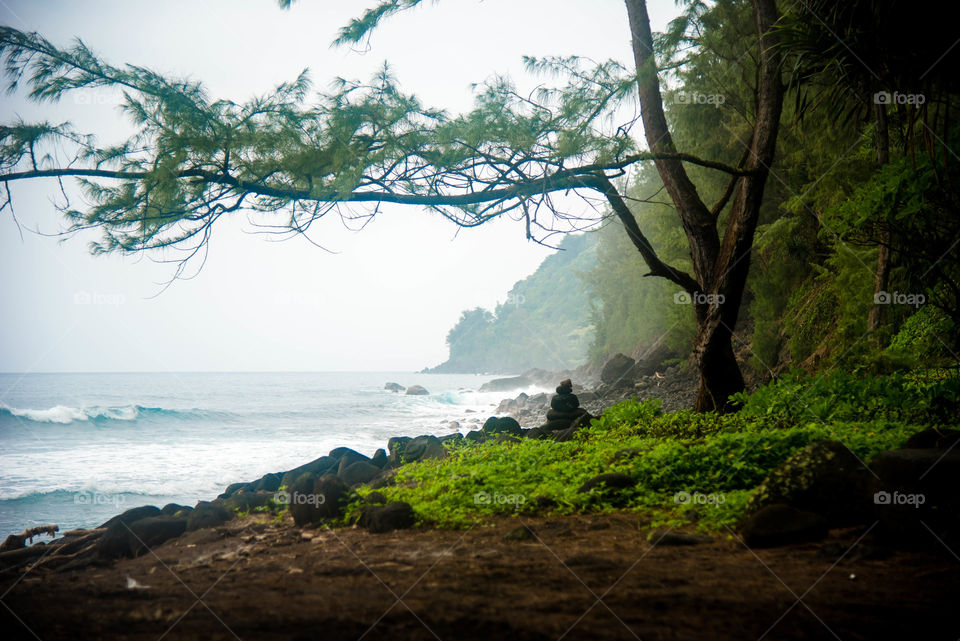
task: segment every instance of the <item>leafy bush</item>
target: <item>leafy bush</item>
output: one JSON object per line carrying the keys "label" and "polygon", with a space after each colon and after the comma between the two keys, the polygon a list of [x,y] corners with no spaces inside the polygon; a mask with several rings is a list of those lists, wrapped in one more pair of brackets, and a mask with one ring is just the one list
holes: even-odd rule
{"label": "leafy bush", "polygon": [[827,374],[810,377],[796,371],[748,395],[744,392],[735,396],[736,401],[742,405],[740,413],[741,417],[765,417],[771,427],[787,426],[810,420],[823,421],[848,421],[884,419],[896,420],[911,424],[954,424],[957,420],[956,408],[960,406],[960,379],[956,375],[935,380],[921,381],[914,375],[899,373],[886,376],[859,376],[838,371]]}
{"label": "leafy bush", "polygon": [[[957,376],[912,376],[866,377],[837,373],[813,378],[794,373],[749,395],[740,395],[741,411],[733,415],[701,414],[685,411],[663,414],[658,400],[622,402],[612,407],[569,442],[526,440],[516,443],[448,444],[448,458],[407,465],[396,471],[394,485],[383,490],[390,500],[409,501],[421,520],[443,527],[461,527],[481,523],[492,517],[548,511],[559,513],[627,509],[650,516],[653,523],[684,523],[695,519],[699,528],[709,530],[733,524],[739,517],[751,490],[788,457],[812,442],[827,439],[842,441],[864,462],[879,452],[900,447],[909,436],[932,423],[945,423],[951,402],[955,413],[960,393]],[[587,479],[604,472],[622,472],[638,482],[634,489],[609,495],[577,492]],[[697,494],[719,496],[724,500],[711,505],[690,505],[677,498]]]}
{"label": "leafy bush", "polygon": [[908,363],[916,365],[926,362],[935,362],[939,360],[945,360],[949,353],[947,347],[955,330],[953,321],[940,309],[932,305],[925,305],[907,319],[900,328],[899,332],[893,337],[886,351],[890,355],[902,357]]}

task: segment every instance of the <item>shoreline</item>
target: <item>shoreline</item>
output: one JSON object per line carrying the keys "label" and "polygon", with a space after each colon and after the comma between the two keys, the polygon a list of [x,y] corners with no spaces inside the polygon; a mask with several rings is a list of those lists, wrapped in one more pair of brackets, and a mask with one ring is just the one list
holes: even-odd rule
{"label": "shoreline", "polygon": [[[504,382],[513,383],[512,391],[523,390],[518,396],[502,398],[485,419],[479,411],[468,408],[462,413],[477,415],[469,419],[444,421],[454,430],[442,436],[422,435],[416,436],[398,435],[391,438],[369,456],[346,446],[337,446],[326,455],[288,470],[267,473],[255,480],[233,482],[216,494],[188,499],[198,505],[222,502],[231,511],[247,511],[268,506],[278,490],[291,484],[295,475],[302,472],[346,474],[345,482],[350,488],[368,484],[402,464],[399,452],[391,449],[391,444],[399,445],[412,440],[415,446],[423,448],[422,454],[408,458],[407,462],[432,458],[443,452],[437,447],[452,440],[469,439],[479,443],[489,436],[519,438],[545,436],[535,434],[531,425],[542,425],[550,408],[549,394],[542,392],[530,395],[525,392],[545,388],[548,382],[571,373],[531,370],[520,375],[488,380],[476,390],[480,393],[508,393],[512,388],[495,389]],[[605,386],[601,383],[598,392],[576,385],[576,390],[584,399],[584,406],[598,416],[609,405],[644,392],[653,384],[660,385],[657,377],[641,377],[637,379],[627,378],[621,386]],[[121,494],[148,497],[164,495],[146,495],[129,492],[108,496],[112,501],[97,501],[104,493],[68,492],[74,494],[75,504],[111,504],[118,508],[126,502],[114,500]],[[174,502],[153,506],[161,513],[186,513],[194,507]],[[516,419],[502,429],[494,426],[489,430],[482,426],[495,417]],[[48,542],[58,544],[64,543],[63,531],[57,523],[41,524],[35,521],[31,527],[58,525],[58,533]],[[405,395],[408,388],[388,380],[383,389]],[[107,518],[104,523],[128,511],[151,506],[137,501],[138,505],[131,505]],[[685,385],[676,366],[671,373],[677,386]],[[90,502],[78,500],[78,494],[91,494]],[[348,453],[349,465],[340,465],[340,459]],[[348,475],[345,468],[356,463],[365,464],[356,466]],[[20,532],[5,532],[3,536],[16,536]],[[92,525],[80,529],[93,530],[98,529]],[[563,438],[572,438],[572,429]],[[41,495],[57,494],[58,489]],[[577,372],[583,374],[586,368],[579,368]],[[335,457],[338,462],[327,461]]]}
{"label": "shoreline", "polygon": [[[546,391],[530,394],[526,392],[547,388],[548,381],[557,381],[571,372],[548,372],[544,370],[531,370],[521,375],[490,379],[476,389],[477,393],[498,393],[506,395],[511,391],[520,391],[519,396],[505,396],[497,403],[492,403],[487,417],[481,410],[465,409],[461,420],[449,420],[442,423],[450,426],[451,432],[435,438],[441,443],[468,437],[470,433],[482,432],[482,425],[490,417],[510,417],[516,419],[522,429],[512,434],[521,438],[530,434],[530,429],[546,422],[544,417],[550,406],[549,401],[550,395]],[[688,384],[689,374],[677,366],[666,372],[663,380],[671,382],[660,388],[661,378],[651,376],[628,379],[621,386],[605,386],[596,379],[589,379],[592,389],[576,386],[577,391],[584,399],[583,405],[598,416],[607,406],[634,396],[642,399],[662,391],[668,394]],[[169,494],[145,494],[138,492],[123,492],[115,493],[65,490],[52,490],[38,495],[44,497],[62,492],[74,495],[74,504],[110,504],[117,508],[117,512],[105,512],[106,520],[123,512],[120,508],[131,509],[149,504],[137,499],[163,498],[175,501],[155,506],[161,509],[166,505],[186,507]],[[186,502],[205,503],[228,499],[242,486],[253,492],[275,492],[279,486],[271,478],[284,476],[289,470],[269,472],[255,480],[234,482],[219,490],[212,490],[205,496],[189,495]],[[370,462],[378,455],[376,450],[368,455],[355,450],[351,446],[339,445],[330,452],[349,449],[358,461]],[[246,499],[240,503],[240,509],[256,508],[266,504],[266,497],[261,496],[251,500]],[[499,390],[483,390],[484,386],[496,385],[498,381],[516,382],[522,380],[516,387]],[[434,439],[429,435],[411,436],[398,434],[380,447],[389,455],[389,442],[394,439],[419,438]],[[369,468],[366,474],[356,477],[365,482],[371,481]],[[319,458],[292,469],[306,468],[325,457]],[[16,501],[38,496],[30,495],[6,500]],[[79,500],[79,495],[91,495],[88,501]],[[48,524],[32,520],[32,527]],[[96,529],[92,521],[89,526],[79,526],[87,529]],[[0,532],[4,537],[20,532]],[[393,383],[389,380],[383,387],[388,390]],[[583,374],[586,368],[578,368],[577,373]],[[62,540],[62,534],[58,534],[54,541]],[[134,498],[129,503],[124,495]],[[379,467],[384,467],[381,459]]]}
{"label": "shoreline", "polygon": [[[318,634],[339,638],[488,638],[497,634],[519,639],[597,638],[739,639],[744,636],[780,638],[955,638],[960,626],[951,614],[949,594],[960,581],[960,569],[948,549],[910,538],[927,531],[905,530],[900,540],[887,527],[930,517],[929,511],[898,512],[877,529],[888,508],[874,498],[869,519],[841,524],[781,504],[767,504],[736,529],[716,524],[705,534],[695,516],[682,523],[665,523],[656,510],[616,507],[624,474],[600,473],[575,490],[586,498],[579,511],[557,512],[531,492],[530,509],[446,528],[430,518],[418,525],[410,504],[388,498],[379,490],[403,492],[411,477],[392,478],[408,463],[449,457],[440,437],[394,437],[371,458],[344,446],[300,467],[231,486],[215,501],[128,510],[93,530],[67,533],[61,544],[43,544],[0,552],[0,587],[10,594],[0,619],[15,638],[70,638],[107,635],[121,639],[174,638],[311,638]],[[841,442],[817,440],[775,468],[751,495],[765,497],[779,478],[808,478],[812,470],[828,484],[818,490],[838,502],[865,498],[839,495],[864,473]],[[960,458],[948,455],[960,432],[930,428],[913,434],[900,450],[882,450],[870,459],[886,483],[912,465],[948,458],[924,490],[938,507],[948,479]],[[554,443],[539,445],[543,427],[523,428],[515,418],[488,419],[481,434],[493,447],[457,450],[482,458],[487,451],[528,461],[549,447],[562,467],[575,449],[608,448],[602,432],[575,444],[561,438],[571,428],[555,430]],[[554,411],[568,402],[574,384],[564,380],[549,403]],[[275,501],[280,493],[323,498],[320,502]],[[604,459],[612,462],[639,450],[612,451]],[[610,498],[608,508],[589,510],[592,499]],[[649,380],[621,389],[632,396]],[[496,477],[503,491],[510,491],[509,478]],[[429,464],[415,468],[413,473],[440,468]]]}

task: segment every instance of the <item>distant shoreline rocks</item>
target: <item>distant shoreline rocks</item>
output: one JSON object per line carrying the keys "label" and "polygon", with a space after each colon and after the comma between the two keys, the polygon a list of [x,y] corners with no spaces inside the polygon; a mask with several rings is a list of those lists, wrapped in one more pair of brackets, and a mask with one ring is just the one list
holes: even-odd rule
{"label": "distant shoreline rocks", "polygon": [[532,386],[532,381],[525,376],[519,376],[494,379],[482,384],[478,391],[483,392],[500,392],[509,391],[526,388]]}

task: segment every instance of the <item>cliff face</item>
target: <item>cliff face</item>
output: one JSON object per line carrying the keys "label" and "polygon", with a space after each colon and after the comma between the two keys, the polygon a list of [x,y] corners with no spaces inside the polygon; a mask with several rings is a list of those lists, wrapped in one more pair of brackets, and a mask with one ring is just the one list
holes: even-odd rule
{"label": "cliff face", "polygon": [[533,368],[556,370],[572,369],[586,362],[588,348],[593,337],[589,296],[579,275],[593,268],[596,262],[596,234],[567,235],[560,244],[560,250],[546,258],[534,274],[516,283],[508,294],[507,299],[492,311],[480,308],[464,311],[456,326],[451,329],[447,337],[450,353],[447,361],[427,371],[439,373],[518,373]]}

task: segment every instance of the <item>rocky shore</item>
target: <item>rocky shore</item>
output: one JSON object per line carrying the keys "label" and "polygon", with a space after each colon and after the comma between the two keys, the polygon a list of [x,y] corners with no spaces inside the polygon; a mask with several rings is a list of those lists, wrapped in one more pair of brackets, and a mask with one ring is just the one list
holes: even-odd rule
{"label": "rocky shore", "polygon": [[[619,402],[630,399],[645,400],[655,398],[661,400],[661,409],[665,412],[691,408],[695,402],[698,377],[693,368],[685,364],[677,364],[666,367],[655,366],[650,359],[638,361],[619,353],[608,361],[598,376],[585,369],[554,374],[551,380],[558,380],[561,376],[585,383],[573,387],[581,406],[592,415],[600,415],[608,407]],[[513,417],[524,427],[539,427],[546,412],[551,409],[551,396],[547,393],[529,394],[522,392],[515,397],[504,399],[497,407],[494,413]],[[496,379],[486,384],[488,388],[498,391],[508,391],[537,385],[544,386],[542,374],[536,370],[518,377]]]}
{"label": "rocky shore", "polygon": [[[370,457],[344,446],[296,468],[229,485],[215,500],[185,505],[143,506],[127,510],[93,529],[68,531],[61,538],[28,546],[30,539],[58,533],[52,524],[7,537],[0,548],[0,582],[8,612],[0,612],[0,623],[17,638],[155,638],[175,629],[169,638],[279,638],[325,636],[420,638],[483,638],[498,634],[520,639],[577,638],[742,638],[743,634],[776,638],[955,638],[960,629],[947,606],[960,572],[950,549],[960,543],[960,505],[953,489],[960,472],[960,432],[933,428],[917,433],[901,449],[881,452],[865,465],[840,441],[817,441],[789,456],[752,492],[738,527],[706,536],[653,523],[650,515],[631,513],[552,515],[548,502],[460,533],[421,526],[411,504],[389,500],[381,490],[396,483],[394,471],[413,462],[449,457],[447,444],[546,439],[565,442],[611,404],[626,398],[660,398],[664,404],[690,402],[689,373],[678,367],[643,375],[625,357],[611,360],[591,390],[563,378],[553,393],[505,399],[491,416],[466,433],[393,437]],[[604,496],[630,491],[637,481],[625,473],[606,471],[584,481],[577,493]],[[611,453],[614,460],[639,454],[625,450]],[[43,603],[61,603],[51,614]],[[943,545],[932,547],[930,533]]]}

